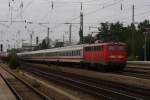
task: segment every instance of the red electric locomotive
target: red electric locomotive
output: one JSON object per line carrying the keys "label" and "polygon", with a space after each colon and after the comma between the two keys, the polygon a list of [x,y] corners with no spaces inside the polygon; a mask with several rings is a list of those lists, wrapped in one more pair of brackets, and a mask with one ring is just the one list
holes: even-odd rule
{"label": "red electric locomotive", "polygon": [[84,61],[88,63],[98,65],[98,68],[101,64],[101,68],[102,67],[106,69],[115,70],[121,70],[125,67],[126,63],[126,57],[127,53],[125,49],[126,45],[126,44],[118,42],[109,42],[107,43],[102,43],[98,44],[88,45],[84,47]]}
{"label": "red electric locomotive", "polygon": [[110,70],[121,70],[125,67],[126,63],[126,56],[127,54],[125,49],[126,45],[125,43],[117,42],[108,42],[106,43],[89,44],[70,46],[57,48],[42,50],[28,52],[20,53],[16,54],[22,59],[30,61],[51,62],[69,63],[77,63],[82,65],[82,63],[84,67],[88,65],[90,65],[90,67],[100,68],[104,68]]}

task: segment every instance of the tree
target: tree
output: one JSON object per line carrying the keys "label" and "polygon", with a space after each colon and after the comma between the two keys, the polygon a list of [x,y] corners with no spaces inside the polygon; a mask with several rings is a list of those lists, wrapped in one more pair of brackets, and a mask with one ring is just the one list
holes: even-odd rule
{"label": "tree", "polygon": [[49,47],[48,43],[47,45],[45,38],[42,42],[42,43],[39,44],[39,49],[48,49]]}
{"label": "tree", "polygon": [[92,35],[88,34],[87,36],[84,36],[83,41],[85,43],[89,43],[90,44],[95,42],[94,36],[93,38]]}
{"label": "tree", "polygon": [[60,47],[64,47],[64,42],[60,42],[57,40],[56,39],[55,48]]}

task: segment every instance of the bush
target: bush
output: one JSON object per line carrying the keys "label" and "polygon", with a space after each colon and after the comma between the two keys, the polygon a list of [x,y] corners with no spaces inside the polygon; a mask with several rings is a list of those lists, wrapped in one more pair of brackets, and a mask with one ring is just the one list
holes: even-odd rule
{"label": "bush", "polygon": [[17,56],[16,55],[12,55],[12,57],[11,55],[8,63],[10,68],[12,69],[16,69],[19,65],[19,60]]}
{"label": "bush", "polygon": [[41,83],[37,82],[39,81],[34,80],[32,84],[33,87],[36,88],[40,88],[41,87]]}

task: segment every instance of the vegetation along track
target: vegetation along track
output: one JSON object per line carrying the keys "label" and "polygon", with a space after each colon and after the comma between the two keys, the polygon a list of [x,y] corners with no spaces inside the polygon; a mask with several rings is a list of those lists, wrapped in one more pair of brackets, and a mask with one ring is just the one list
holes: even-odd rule
{"label": "vegetation along track", "polygon": [[76,75],[68,73],[61,72],[59,71],[39,69],[31,67],[26,67],[26,70],[38,76],[43,77],[49,80],[49,81],[53,81],[62,85],[68,86],[73,88],[76,89],[80,90],[89,94],[105,100],[107,99],[114,100],[149,100],[150,96],[150,90],[145,89],[141,88],[133,87],[116,83],[111,82],[102,80],[98,80],[86,77]]}
{"label": "vegetation along track", "polygon": [[4,68],[3,68],[4,70],[10,74],[10,75],[14,77],[15,78],[9,79],[5,78],[1,73],[1,76],[8,86],[12,92],[15,96],[17,100],[51,100],[51,99],[47,97],[47,96],[43,94],[39,91],[37,90],[29,84],[20,78],[18,77],[13,73]]}

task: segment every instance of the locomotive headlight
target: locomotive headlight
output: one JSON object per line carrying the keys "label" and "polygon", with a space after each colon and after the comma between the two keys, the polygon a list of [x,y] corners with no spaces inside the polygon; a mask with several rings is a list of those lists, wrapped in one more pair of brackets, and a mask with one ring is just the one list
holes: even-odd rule
{"label": "locomotive headlight", "polygon": [[123,58],[125,56],[119,55],[118,54],[118,58]]}
{"label": "locomotive headlight", "polygon": [[110,55],[109,58],[115,58],[115,56],[114,55]]}

